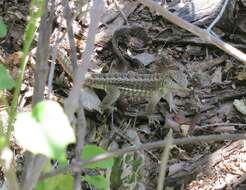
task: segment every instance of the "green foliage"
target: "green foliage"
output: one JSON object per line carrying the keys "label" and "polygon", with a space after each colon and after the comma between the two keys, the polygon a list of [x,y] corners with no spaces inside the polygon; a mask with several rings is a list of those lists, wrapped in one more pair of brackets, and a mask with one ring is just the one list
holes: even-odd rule
{"label": "green foliage", "polygon": [[[82,179],[83,180],[87,181],[90,185],[94,186],[98,189],[105,189],[108,187],[108,183],[107,179],[103,176],[101,175],[95,176],[91,176],[85,175],[87,176],[83,176]],[[106,153],[106,151],[102,148],[95,145],[86,145],[83,147],[82,158],[84,160],[88,160],[92,158],[101,154]],[[95,168],[106,169],[110,169],[112,168],[114,164],[114,159],[112,158],[107,159],[90,164],[88,164],[84,167],[86,168],[95,169]]]}
{"label": "green foliage", "polygon": [[[88,160],[94,157],[104,153],[107,152],[104,149],[95,145],[86,145],[83,147],[82,158],[84,160]],[[108,159],[104,160],[96,162],[97,163],[88,164],[84,167],[87,168],[93,169],[95,168],[99,168],[103,169],[112,168],[114,163],[113,157]]]}
{"label": "green foliage", "polygon": [[83,180],[87,181],[89,184],[97,188],[98,189],[106,189],[108,187],[108,183],[105,177],[101,175],[95,176],[91,176],[85,175],[87,176],[83,176],[82,179]]}
{"label": "green foliage", "polygon": [[143,178],[143,168],[142,168],[144,164],[144,155],[139,152],[133,152],[135,153],[131,153],[123,154],[125,155],[121,158],[117,158],[114,165],[112,169],[111,177],[110,181],[112,189],[136,189],[137,184],[141,184],[143,182],[141,182]]}
{"label": "green foliage", "polygon": [[39,25],[39,21],[41,16],[42,16],[44,8],[45,1],[43,0],[32,0],[31,4],[30,15],[30,19],[26,27],[26,30],[24,36],[24,46],[23,50],[24,54],[27,52],[29,52],[29,49],[31,45],[34,35]]}
{"label": "green foliage", "polygon": [[32,112],[22,113],[18,114],[15,125],[14,133],[17,140],[23,147],[35,154],[39,153],[45,155],[50,158],[56,159],[60,161],[60,163],[66,163],[66,146],[71,143],[75,142],[75,136],[67,117],[59,104],[53,101],[44,101],[39,103],[33,108]]}
{"label": "green foliage", "polygon": [[122,159],[120,158],[116,158],[115,161],[114,165],[112,169],[110,181],[111,185],[113,188],[113,189],[117,187],[120,187],[122,184],[121,175],[123,172],[123,170],[121,166],[122,162]]}
{"label": "green foliage", "polygon": [[47,179],[40,182],[39,182],[35,188],[35,190],[72,190],[73,188],[73,177],[70,175],[64,175],[60,174],[60,175],[55,176]]}
{"label": "green foliage", "polygon": [[6,147],[7,142],[5,137],[4,136],[0,136],[0,150],[1,150],[5,147]]}
{"label": "green foliage", "polygon": [[31,45],[32,42],[38,27],[40,19],[43,13],[45,2],[44,0],[32,0],[31,3],[29,16],[30,18],[27,24],[26,29],[24,34],[23,51],[23,52],[20,63],[20,71],[17,78],[14,94],[11,106],[10,114],[8,124],[7,138],[9,139],[12,131],[13,129],[13,125],[12,125],[16,115],[16,112],[17,104],[20,92],[21,84],[24,76],[24,72],[26,65],[29,52]]}
{"label": "green foliage", "polygon": [[[34,154],[42,154],[50,158],[56,159],[61,163],[66,163],[66,146],[71,143],[75,143],[75,135],[66,116],[58,103],[51,101],[44,101],[37,104],[31,112],[21,113],[16,116],[17,101],[19,97],[21,84],[24,76],[24,71],[26,66],[27,60],[31,45],[40,22],[40,19],[43,13],[45,2],[44,0],[32,0],[30,7],[30,11],[29,18],[24,35],[23,51],[20,63],[20,71],[17,77],[16,84],[3,66],[0,65],[0,89],[10,89],[15,87],[8,123],[9,124],[6,138],[0,138],[0,148],[8,144],[12,130],[14,120],[16,119],[14,126],[14,135],[17,141],[20,145]],[[57,189],[62,190],[73,189],[73,177],[70,175],[57,175],[59,176],[52,177],[38,183],[34,190],[53,190]],[[108,182],[102,174],[98,176],[84,176],[82,179],[99,189],[106,189]],[[105,152],[102,148],[92,145],[85,145],[84,150],[81,158],[87,160]],[[94,169],[94,168],[105,169],[112,168],[114,161],[112,158],[87,165],[84,167]],[[0,18],[0,38],[5,36],[7,32],[6,26]]]}
{"label": "green foliage", "polygon": [[11,89],[15,86],[15,82],[14,81],[6,69],[3,65],[0,65],[0,90],[7,89]]}
{"label": "green foliage", "polygon": [[0,17],[0,38],[6,37],[5,36],[7,33],[7,28],[5,24],[4,23]]}

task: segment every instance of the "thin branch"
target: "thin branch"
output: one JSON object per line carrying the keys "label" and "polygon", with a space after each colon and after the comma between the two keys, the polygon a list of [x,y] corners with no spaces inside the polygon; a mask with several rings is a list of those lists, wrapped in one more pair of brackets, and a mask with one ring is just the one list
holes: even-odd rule
{"label": "thin branch", "polygon": [[[83,107],[82,107],[77,111],[78,117],[78,124],[76,130],[76,134],[77,140],[76,138],[75,156],[75,161],[77,162],[81,162],[81,157],[82,149],[84,145],[86,132],[86,121]],[[75,172],[74,181],[74,190],[78,190],[81,189],[81,172]]]}
{"label": "thin branch", "polygon": [[207,129],[211,127],[215,127],[222,126],[224,127],[229,126],[246,127],[246,124],[242,123],[211,123],[213,124],[201,125],[197,125],[195,126],[195,130],[203,130]]}
{"label": "thin branch", "polygon": [[160,167],[160,171],[158,179],[158,183],[157,190],[163,190],[164,187],[165,177],[168,161],[170,151],[172,147],[173,139],[172,135],[173,133],[171,128],[166,138],[166,146],[162,154],[162,158]]}
{"label": "thin branch", "polygon": [[52,84],[54,75],[55,65],[56,60],[57,56],[57,51],[58,45],[61,40],[64,36],[59,37],[60,32],[61,30],[61,29],[60,25],[58,29],[55,33],[54,31],[55,39],[55,44],[52,46],[51,51],[51,55],[52,59],[50,68],[49,72],[48,81],[48,97],[49,99],[53,88]]}
{"label": "thin branch", "polygon": [[215,123],[211,124],[208,124],[200,126],[199,126],[196,128],[203,129],[208,128],[208,127],[223,126],[232,126],[245,127],[246,125],[246,124],[240,123]]}
{"label": "thin branch", "polygon": [[93,5],[90,11],[90,22],[89,26],[88,33],[85,50],[84,50],[81,62],[78,66],[78,68],[75,73],[74,81],[74,85],[69,94],[69,96],[65,101],[64,103],[65,107],[65,111],[71,122],[73,120],[75,111],[79,108],[79,93],[81,86],[84,82],[85,76],[90,66],[91,58],[93,53],[94,47],[95,37],[98,25],[99,25],[99,21],[103,12],[104,8],[104,1],[102,0],[93,0]]}
{"label": "thin branch", "polygon": [[117,9],[124,20],[127,26],[128,24],[129,26],[129,23],[126,15],[123,11],[118,5],[117,0],[113,0],[116,8]]}
{"label": "thin branch", "polygon": [[[44,99],[44,94],[47,77],[48,72],[48,68],[49,44],[49,40],[51,32],[54,15],[55,1],[53,1],[49,7],[49,0],[45,0],[45,7],[43,16],[41,17],[39,37],[38,41],[37,56],[37,61],[34,78],[35,78],[34,89],[34,93],[32,102],[32,106],[33,106]],[[25,161],[23,172],[23,180],[21,184],[21,190],[29,190],[33,189],[40,176],[42,170],[44,165],[48,160],[45,156],[41,155],[35,155],[31,154],[26,154],[25,160],[29,161],[27,162]],[[47,21],[48,18],[48,23]]]}
{"label": "thin branch", "polygon": [[[125,148],[102,154],[93,158],[92,159],[83,161],[79,163],[74,163],[69,166],[55,170],[49,173],[47,173],[40,177],[40,180],[46,179],[46,178],[57,175],[61,173],[65,173],[73,171],[82,171],[83,167],[87,164],[95,163],[95,162],[107,159],[113,157],[117,157],[122,155],[126,153],[142,150],[147,150],[165,147],[167,143],[165,139],[161,141],[156,141],[156,142],[137,145],[130,146]],[[173,141],[173,145],[193,144],[197,143],[206,142],[211,143],[217,141],[229,141],[242,139],[246,139],[246,133],[241,133],[243,134],[231,134],[211,135],[199,136],[193,137],[189,137],[174,139]]]}
{"label": "thin branch", "polygon": [[183,28],[194,34],[198,36],[203,40],[208,42],[216,46],[222,50],[236,58],[238,60],[245,64],[246,64],[246,55],[242,52],[229,44],[224,42],[216,37],[217,36],[212,35],[208,32],[192,24],[173,14],[168,11],[168,10],[154,2],[150,0],[141,0],[139,2],[148,7],[153,11],[155,11],[166,19],[182,28]]}
{"label": "thin branch", "polygon": [[63,0],[64,14],[64,16],[66,20],[68,36],[69,43],[71,51],[71,59],[73,70],[74,72],[77,68],[77,55],[74,37],[73,26],[72,27],[73,19],[72,14],[67,0]]}
{"label": "thin branch", "polygon": [[[65,110],[71,122],[72,120],[73,122],[74,114],[77,110],[78,117],[77,130],[77,141],[75,150],[76,152],[75,158],[76,162],[80,162],[82,149],[86,132],[86,122],[84,113],[83,108],[79,108],[80,103],[79,102],[84,100],[80,100],[80,89],[84,82],[85,76],[90,66],[90,62],[93,52],[96,33],[99,22],[103,13],[104,7],[104,0],[97,1],[99,0],[94,0],[90,12],[90,21],[85,49],[83,53],[82,59],[79,64],[77,69],[74,68],[74,85],[72,89],[69,94],[69,97],[65,101]],[[65,0],[63,0],[66,12],[65,16],[66,16],[68,26],[70,26],[70,30],[68,27],[69,38],[73,38],[72,37],[73,33],[72,26],[69,19],[72,19],[67,3],[65,6]],[[77,190],[81,189],[80,184],[81,180],[80,171],[72,171],[75,173],[74,189]],[[75,50],[74,40],[70,39],[70,47]],[[71,56],[76,57],[76,51],[73,51],[74,55]]]}
{"label": "thin branch", "polygon": [[214,26],[219,20],[222,16],[225,10],[227,5],[228,5],[229,0],[225,0],[225,1],[221,10],[215,19],[209,26],[207,29],[208,32],[212,31],[211,30]]}
{"label": "thin branch", "polygon": [[[73,23],[73,19],[70,7],[69,6],[68,1],[64,0],[61,2],[63,3],[64,11],[64,16],[66,20],[67,26],[68,35],[69,43],[71,51],[71,59],[73,70],[73,78],[77,67],[77,54],[75,44],[73,28],[72,23]],[[78,113],[79,121],[76,128],[76,133],[77,137],[75,151],[75,158],[78,163],[81,159],[80,157],[84,143],[84,141],[86,130],[86,122],[84,114],[83,108],[79,108]],[[81,184],[80,186],[81,180],[81,176],[79,172],[75,172],[74,175],[74,190],[80,190],[81,188]]]}
{"label": "thin branch", "polygon": [[[32,100],[32,106],[34,107],[36,104],[44,99],[44,94],[46,83],[48,71],[48,66],[49,46],[49,39],[51,34],[53,18],[54,18],[54,8],[55,6],[53,2],[51,9],[53,10],[49,10],[48,5],[49,0],[46,0],[46,3],[45,12],[41,19],[39,36],[36,55],[37,59],[36,63],[37,62],[34,75],[34,81],[35,79],[34,88],[34,92]],[[52,11],[50,15],[49,17],[49,11]],[[47,18],[49,18],[48,22],[47,23]]]}

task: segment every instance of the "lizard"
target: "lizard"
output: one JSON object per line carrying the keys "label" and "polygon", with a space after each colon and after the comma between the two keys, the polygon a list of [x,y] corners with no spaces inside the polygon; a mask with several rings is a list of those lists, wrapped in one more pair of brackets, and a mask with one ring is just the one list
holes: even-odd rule
{"label": "lizard", "polygon": [[[180,74],[175,71],[169,71],[167,72],[158,73],[142,74],[138,74],[130,72],[126,73],[90,73],[86,75],[85,81],[85,85],[93,88],[105,90],[106,91],[106,95],[101,103],[101,107],[103,111],[112,108],[113,102],[114,104],[121,95],[134,96],[138,96],[142,97],[149,98],[148,104],[145,113],[146,117],[147,116],[151,115],[154,111],[156,105],[162,97],[167,101],[169,105],[170,111],[176,111],[176,106],[173,100],[173,92],[181,90],[189,90],[182,84],[182,80],[178,79]],[[62,53],[59,49],[57,52],[57,58],[58,62],[63,68],[68,75],[73,78],[72,68],[70,59]]]}

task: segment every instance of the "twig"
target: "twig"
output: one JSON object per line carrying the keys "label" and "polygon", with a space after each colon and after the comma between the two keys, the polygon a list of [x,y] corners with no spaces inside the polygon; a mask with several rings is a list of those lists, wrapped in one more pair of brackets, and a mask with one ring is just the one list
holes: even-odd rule
{"label": "twig", "polygon": [[63,0],[64,14],[64,16],[66,20],[68,36],[69,43],[71,50],[71,59],[73,70],[74,72],[77,68],[77,54],[75,44],[74,38],[73,25],[72,27],[73,19],[72,14],[67,0]]}
{"label": "twig", "polygon": [[[75,80],[77,76],[74,75],[82,74],[82,72],[80,73],[74,73],[77,69],[77,58],[75,45],[73,28],[72,26],[72,22],[73,18],[72,17],[71,10],[68,4],[68,1],[64,0],[63,0],[64,12],[65,20],[66,18],[67,28],[69,41],[72,57],[71,55],[71,60],[73,68],[73,76]],[[83,107],[79,108],[77,112],[78,114],[78,121],[76,129],[76,135],[77,135],[75,151],[75,158],[76,162],[80,162],[81,160],[81,154],[84,143],[84,140],[86,132],[86,123]],[[74,175],[74,190],[80,190],[81,188],[81,176],[80,172],[75,172]],[[94,27],[95,27],[94,31],[90,31],[91,27],[88,32],[93,32],[92,36],[93,34],[95,37],[98,22],[96,19],[95,23]],[[90,61],[90,57],[93,53],[91,52],[87,55],[87,57],[83,56],[83,59],[87,59],[88,56],[88,62]],[[90,45],[94,48],[93,41],[88,40],[86,45]],[[80,94],[79,88],[75,90],[74,93]],[[84,65],[81,65],[84,64],[82,59],[82,64],[81,63],[80,68]],[[85,72],[89,69],[84,68]],[[92,26],[92,22],[91,20],[90,26]],[[92,13],[90,18],[92,19],[91,17],[93,16]],[[89,68],[89,63],[87,63],[87,64]],[[95,0],[93,3],[95,4]],[[88,33],[88,37],[89,39],[89,35]],[[80,83],[79,81],[76,82]]]}
{"label": "twig", "polygon": [[113,0],[116,8],[117,9],[124,20],[127,26],[128,25],[129,25],[128,19],[127,18],[125,14],[122,10],[118,5],[117,1],[115,0]]}
{"label": "twig", "polygon": [[[84,145],[84,140],[86,128],[86,122],[84,114],[83,108],[79,108],[79,101],[84,101],[80,99],[80,89],[84,82],[85,75],[87,72],[90,65],[90,61],[93,53],[96,33],[97,28],[100,20],[103,13],[104,5],[104,0],[97,1],[99,0],[94,0],[90,12],[90,21],[87,38],[85,50],[84,50],[81,62],[78,66],[78,69],[74,70],[75,71],[74,76],[74,85],[72,89],[69,94],[69,97],[65,101],[65,110],[71,122],[72,120],[73,122],[74,114],[77,110],[78,115],[77,134],[76,155],[76,162],[80,162],[80,157],[83,145]],[[81,179],[80,175],[80,171],[74,171],[75,175],[74,186],[74,190],[81,189],[80,185]],[[67,15],[67,22],[69,18],[69,15]],[[72,33],[72,28],[70,28],[70,33]],[[71,42],[70,45],[71,47]]]}
{"label": "twig", "polygon": [[[73,77],[75,73],[74,71],[77,69],[77,56],[74,38],[73,25],[72,27],[73,20],[72,13],[71,15],[71,10],[69,6],[68,1],[64,0],[62,2],[64,10],[64,16],[66,20],[67,26],[68,35],[69,43],[71,51],[71,60],[73,71]],[[81,108],[79,114],[79,116],[83,118],[83,120],[82,124],[78,124],[76,128],[76,132],[77,136],[75,152],[75,157],[76,161],[80,161],[80,157],[82,149],[84,142],[84,134],[80,133],[81,129],[84,133],[86,131],[84,130],[86,125],[84,115],[83,108]],[[74,174],[74,190],[80,190],[81,188],[81,184],[80,186],[81,181],[81,177],[80,173],[76,172]]]}
{"label": "twig", "polygon": [[216,46],[227,53],[233,56],[238,60],[245,64],[246,64],[246,56],[245,54],[229,44],[224,42],[216,37],[207,32],[207,31],[200,28],[186,21],[171,13],[166,9],[160,6],[154,2],[149,0],[141,0],[139,2],[148,7],[152,10],[155,11],[162,16],[171,22],[179,26],[180,27],[185,29],[194,34],[198,36],[205,41],[206,41]]}
{"label": "twig", "polygon": [[164,186],[165,179],[165,175],[168,162],[168,159],[171,147],[172,147],[173,139],[172,135],[173,133],[171,128],[166,138],[166,143],[167,141],[165,149],[162,154],[162,158],[160,168],[160,173],[158,179],[158,183],[157,190],[163,190]]}
{"label": "twig", "polygon": [[[20,66],[16,81],[13,97],[11,104],[8,121],[8,127],[6,137],[8,146],[10,143],[10,137],[13,130],[13,123],[16,118],[18,102],[19,99],[22,82],[24,78],[25,68],[27,64],[29,51],[33,40],[34,39],[34,35],[37,29],[38,23],[38,21],[40,17],[43,12],[45,1],[40,1],[40,5],[38,9],[37,8],[35,13],[35,11],[31,10],[29,14],[31,19],[27,22],[26,30],[24,35],[23,52],[21,56],[20,62]],[[34,8],[34,2],[32,2],[31,5],[30,9]]]}
{"label": "twig", "polygon": [[199,126],[197,127],[203,129],[205,128],[217,126],[232,126],[245,127],[246,125],[246,124],[240,123],[212,123],[214,124],[210,124]]}
{"label": "twig", "polygon": [[[71,171],[81,171],[83,167],[87,164],[95,163],[95,162],[107,159],[112,157],[116,157],[124,154],[127,153],[140,150],[145,150],[154,149],[162,147],[165,147],[167,143],[165,139],[161,141],[156,141],[156,142],[137,145],[131,146],[125,148],[102,154],[93,158],[92,159],[83,161],[79,163],[73,163],[72,165],[62,168],[56,170],[49,173],[47,173],[40,177],[41,180],[45,179],[49,177],[57,175],[61,173],[65,173]],[[190,144],[200,143],[203,142],[207,142],[211,143],[217,141],[229,141],[242,139],[246,139],[246,133],[241,133],[243,134],[231,134],[211,135],[192,137],[190,137],[174,139],[173,141],[173,145]]]}
{"label": "twig", "polygon": [[[78,114],[78,125],[76,129],[76,137],[77,137],[76,141],[75,154],[75,158],[76,162],[81,162],[81,157],[82,149],[84,145],[85,138],[86,132],[86,121],[84,113],[84,110],[82,106],[77,112]],[[74,190],[80,190],[81,188],[81,172],[75,172],[74,181]]]}
{"label": "twig", "polygon": [[41,155],[35,156],[31,155],[31,162],[25,162],[28,166],[32,166],[31,167],[26,174],[28,174],[25,176],[25,180],[21,185],[21,190],[32,190],[35,186],[40,176],[42,171],[49,160],[46,156]]}
{"label": "twig", "polygon": [[74,81],[74,85],[69,94],[69,96],[65,101],[64,103],[65,107],[65,111],[67,115],[71,122],[73,120],[75,111],[79,108],[79,93],[81,85],[83,85],[85,77],[90,65],[90,62],[94,48],[95,37],[97,28],[103,12],[104,6],[104,1],[102,0],[93,0],[93,5],[90,11],[90,22],[89,26],[88,33],[85,50],[84,50],[81,62],[78,66],[78,68],[75,73]]}
{"label": "twig", "polygon": [[49,72],[48,79],[48,99],[50,99],[53,87],[52,84],[53,79],[54,75],[55,66],[55,62],[57,55],[57,49],[58,45],[56,42],[54,47],[53,45],[53,48],[51,50],[51,55],[52,59]]}
{"label": "twig", "polygon": [[[224,164],[224,160],[225,161],[229,159],[233,162],[238,159],[242,158],[245,154],[245,140],[236,140],[238,141],[228,143],[214,152],[210,154],[206,154],[198,159],[193,159],[183,163],[181,168],[168,176],[166,180],[172,183],[172,182],[187,179],[191,179],[193,175],[194,176],[200,173],[206,175],[206,179],[211,179],[211,183],[213,177],[211,178],[211,175],[214,176],[215,169],[217,172],[220,166],[222,166],[223,168]],[[222,180],[220,181],[225,181],[227,180],[223,179],[223,175],[218,176]],[[240,178],[240,174],[239,173],[235,174]],[[205,179],[202,177],[198,179],[200,180]],[[234,178],[230,177],[230,182],[232,178],[233,179]],[[241,161],[244,162],[244,160]],[[243,172],[242,169],[241,172]],[[218,164],[220,165],[219,167]],[[234,170],[235,172],[235,167]]]}
{"label": "twig", "polygon": [[221,10],[215,19],[209,26],[207,29],[208,32],[212,31],[211,30],[214,26],[219,20],[222,16],[229,1],[230,0],[225,0],[224,4],[223,5]]}
{"label": "twig", "polygon": [[[44,94],[46,83],[48,71],[48,66],[49,46],[49,39],[50,37],[52,24],[54,16],[54,3],[52,3],[52,5],[51,9],[53,9],[52,13],[49,18],[48,8],[49,10],[48,5],[46,7],[45,12],[41,20],[38,44],[37,53],[36,58],[37,56],[37,62],[34,75],[34,81],[35,79],[34,88],[34,92],[32,102],[32,106],[33,106],[44,99]],[[48,4],[48,0],[46,0],[46,5]],[[48,23],[47,21],[47,16],[49,19]]]}
{"label": "twig", "polygon": [[51,51],[51,55],[52,59],[50,68],[49,72],[48,81],[48,99],[49,99],[53,88],[52,85],[54,73],[55,68],[55,64],[57,56],[57,51],[58,45],[61,40],[64,37],[59,38],[59,34],[61,29],[60,25],[58,29],[56,32],[53,33],[56,35],[55,40],[55,44],[52,46]]}
{"label": "twig", "polygon": [[[51,32],[51,28],[54,16],[55,1],[53,1],[49,10],[49,1],[47,0],[45,2],[45,7],[43,16],[41,17],[39,37],[38,41],[37,56],[37,61],[35,73],[34,78],[35,78],[34,89],[34,93],[32,102],[32,106],[33,106],[44,99],[44,92],[47,78],[48,68],[48,64],[47,64],[49,52],[49,40]],[[44,156],[40,155],[35,156],[31,154],[26,154],[25,160],[28,160],[25,163],[23,171],[24,180],[21,184],[21,190],[29,190],[33,189],[40,175],[44,165],[48,160],[48,158]],[[49,19],[47,23],[47,18]]]}

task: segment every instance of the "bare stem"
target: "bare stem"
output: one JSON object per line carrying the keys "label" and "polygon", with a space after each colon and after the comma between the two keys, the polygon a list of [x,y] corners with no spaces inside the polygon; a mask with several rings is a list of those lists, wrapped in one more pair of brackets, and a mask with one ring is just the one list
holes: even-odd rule
{"label": "bare stem", "polygon": [[[142,150],[148,150],[158,148],[165,147],[167,143],[166,140],[161,140],[163,141],[158,141],[150,143],[143,144],[130,146],[125,148],[102,154],[93,158],[89,160],[86,160],[79,163],[74,163],[69,166],[55,170],[40,177],[40,180],[46,179],[46,178],[57,175],[61,173],[65,173],[71,171],[82,171],[83,167],[84,166],[88,164],[114,157],[120,156],[126,153]],[[206,142],[211,143],[217,141],[229,141],[242,139],[246,139],[246,133],[241,133],[243,134],[231,134],[211,135],[199,136],[193,137],[189,137],[174,139],[172,144],[176,145],[187,144],[193,144],[197,143]]]}
{"label": "bare stem", "polygon": [[185,29],[190,32],[198,36],[203,40],[208,42],[216,46],[227,53],[243,63],[246,64],[246,55],[242,52],[234,47],[227,43],[226,43],[220,39],[206,31],[194,25],[175,15],[171,13],[165,8],[150,0],[142,0],[139,2],[148,7],[152,10],[155,11],[166,19],[180,27]]}

